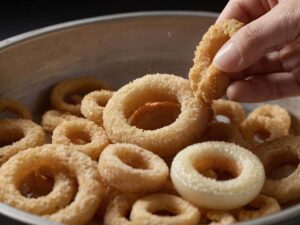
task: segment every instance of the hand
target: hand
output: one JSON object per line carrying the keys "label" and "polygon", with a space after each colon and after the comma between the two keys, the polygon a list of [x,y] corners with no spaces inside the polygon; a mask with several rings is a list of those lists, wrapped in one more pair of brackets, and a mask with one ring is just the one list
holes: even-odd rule
{"label": "hand", "polygon": [[231,0],[227,5],[219,17],[217,22],[224,19],[234,18],[246,24],[219,50],[214,59],[215,65],[221,70],[228,72],[234,72],[231,78],[233,81],[227,90],[227,95],[230,99],[242,102],[256,102],[300,95],[300,0]]}

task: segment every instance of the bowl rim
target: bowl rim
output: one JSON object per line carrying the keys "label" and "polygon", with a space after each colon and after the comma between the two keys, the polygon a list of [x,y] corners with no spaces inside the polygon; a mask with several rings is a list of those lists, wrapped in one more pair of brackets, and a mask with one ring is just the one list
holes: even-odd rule
{"label": "bowl rim", "polygon": [[[19,43],[34,38],[50,33],[58,32],[66,28],[72,28],[89,24],[114,20],[120,20],[133,18],[148,17],[180,16],[181,17],[206,17],[217,18],[219,14],[218,13],[202,11],[148,11],[136,12],[124,13],[101,16],[94,17],[66,22],[44,27],[20,34],[0,41],[0,51]],[[239,222],[234,224],[239,225],[260,225],[262,224],[267,225],[272,224],[272,225],[281,223],[285,221],[289,221],[300,217],[300,204],[298,204],[275,214],[245,222]],[[34,215],[17,209],[7,205],[0,203],[0,214],[1,214],[15,220],[17,220],[23,223],[34,224],[59,225],[59,223],[49,221],[39,216]]]}
{"label": "bowl rim", "polygon": [[82,19],[74,20],[44,27],[36,29],[23,33],[10,37],[0,41],[0,51],[10,46],[19,42],[24,41],[31,38],[40,36],[49,33],[59,31],[66,28],[73,28],[79,26],[105,21],[119,20],[126,19],[144,17],[168,16],[193,16],[197,17],[202,16],[206,17],[217,18],[219,14],[214,12],[202,11],[183,11],[179,10],[171,11],[165,11],[147,11],[133,12],[125,13],[113,14]]}

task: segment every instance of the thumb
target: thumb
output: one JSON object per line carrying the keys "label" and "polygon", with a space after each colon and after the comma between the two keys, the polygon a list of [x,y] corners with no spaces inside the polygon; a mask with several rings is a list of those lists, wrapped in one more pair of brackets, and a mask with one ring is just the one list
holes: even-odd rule
{"label": "thumb", "polygon": [[[292,37],[291,33],[295,33],[295,39],[297,35],[296,30],[297,19],[291,12],[287,12],[289,7],[282,7],[278,5],[270,11],[268,13],[246,25],[242,28],[219,50],[214,59],[214,64],[221,70],[227,72],[239,72],[248,67],[256,62],[270,50],[278,45],[282,45],[288,41]],[[294,17],[296,18],[289,18]]]}

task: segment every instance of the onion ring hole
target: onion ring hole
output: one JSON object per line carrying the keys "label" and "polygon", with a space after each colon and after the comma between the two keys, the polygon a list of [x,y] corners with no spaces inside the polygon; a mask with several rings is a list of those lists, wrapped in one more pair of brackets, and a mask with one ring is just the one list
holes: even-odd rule
{"label": "onion ring hole", "polygon": [[1,133],[3,133],[7,134],[4,136],[0,135],[0,148],[4,147],[5,146],[12,145],[13,143],[18,141],[25,137],[25,134],[21,131],[23,130],[17,129],[7,129]]}
{"label": "onion ring hole", "polygon": [[[154,102],[171,102],[179,104],[179,103],[174,93],[171,93],[163,88],[156,89],[149,87],[148,86],[147,90],[143,89],[144,90],[139,90],[134,93],[135,97],[133,97],[129,95],[130,98],[125,98],[124,101],[124,113],[126,118],[128,119],[135,111],[136,110],[141,107],[147,103]],[[142,94],[143,96],[142,98],[138,95]]]}
{"label": "onion ring hole", "polygon": [[174,208],[174,210],[170,208],[168,209],[161,209],[153,211],[152,214],[159,216],[165,216],[167,217],[174,216],[178,215],[178,212],[177,214]]}
{"label": "onion ring hole", "polygon": [[298,166],[300,162],[296,154],[291,152],[283,152],[275,154],[274,154],[269,161],[265,166],[266,176],[271,179],[275,180],[279,180],[283,178],[287,177],[293,173],[296,169]]}
{"label": "onion ring hole", "polygon": [[240,173],[240,169],[234,160],[228,158],[222,157],[216,154],[212,154],[199,158],[201,159],[196,159],[193,163],[194,168],[202,175],[208,178],[215,179],[221,181],[229,180],[238,177]]}
{"label": "onion ring hole", "polygon": [[269,131],[265,130],[259,130],[257,131],[256,131],[253,137],[254,141],[258,143],[262,143],[266,140],[270,138],[271,135]]}
{"label": "onion ring hole", "polygon": [[39,168],[41,169],[32,172],[25,177],[23,179],[20,184],[19,189],[20,193],[24,196],[28,198],[37,198],[43,196],[45,196],[51,192],[53,188],[54,184],[54,178],[52,173],[46,169],[44,168]]}
{"label": "onion ring hole", "polygon": [[180,108],[180,104],[176,101],[160,101],[158,102],[148,102],[136,109],[129,119],[129,124],[138,128],[145,130],[152,130],[159,129],[163,127],[168,126],[174,122],[175,122],[181,112]]}
{"label": "onion ring hole", "polygon": [[76,93],[72,94],[72,93],[65,96],[63,100],[67,103],[70,104],[74,105],[81,104],[81,102],[85,94],[89,93],[87,92],[85,93],[78,93],[74,94]]}
{"label": "onion ring hole", "polygon": [[84,145],[91,142],[91,137],[89,133],[83,130],[68,129],[66,135],[67,137],[73,144],[78,145]]}
{"label": "onion ring hole", "polygon": [[129,166],[135,169],[143,169],[145,170],[150,169],[149,166],[149,164],[142,155],[138,154],[127,154],[126,151],[120,151],[116,153],[118,158],[124,163]]}
{"label": "onion ring hole", "polygon": [[230,124],[231,122],[230,118],[224,115],[216,115],[215,117],[218,122],[221,122]]}

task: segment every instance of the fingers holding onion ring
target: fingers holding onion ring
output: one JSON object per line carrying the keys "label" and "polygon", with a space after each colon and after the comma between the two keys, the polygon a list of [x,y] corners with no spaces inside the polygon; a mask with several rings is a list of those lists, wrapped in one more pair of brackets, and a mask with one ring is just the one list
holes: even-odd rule
{"label": "fingers holding onion ring", "polygon": [[[181,196],[199,207],[221,210],[228,210],[243,206],[253,200],[262,189],[265,179],[264,169],[258,158],[251,152],[241,147],[231,143],[219,142],[205,142],[189,146],[176,155],[171,166],[171,176],[174,186]],[[201,175],[201,171],[209,169],[216,170],[221,169],[226,170],[232,174],[232,179],[222,181],[209,178]]]}
{"label": "fingers holding onion ring", "polygon": [[30,120],[20,119],[4,119],[0,121],[0,166],[5,162],[11,157],[19,152],[27,149],[28,148],[43,145],[45,142],[45,133],[42,127],[41,127]]}
{"label": "fingers holding onion ring", "polygon": [[12,113],[18,116],[19,118],[24,119],[32,120],[32,116],[30,112],[24,105],[17,101],[9,99],[0,99],[0,112],[7,111]]}
{"label": "fingers holding onion ring", "polygon": [[[32,148],[21,152],[13,157],[0,168],[0,200],[4,203],[29,212],[31,211],[26,207],[28,199],[24,198],[18,190],[18,182],[28,175],[32,171],[42,167],[47,168],[53,172],[58,171],[65,172],[71,176],[76,177],[78,184],[78,191],[73,202],[63,208],[58,208],[56,212],[42,215],[47,219],[66,224],[84,224],[94,215],[100,203],[103,192],[103,187],[96,166],[92,160],[86,155],[62,145],[44,145],[44,146]],[[46,204],[40,207],[48,207]]]}
{"label": "fingers holding onion ring", "polygon": [[84,94],[88,93],[92,91],[104,89],[109,89],[109,86],[105,83],[94,78],[90,77],[85,77],[83,78],[78,78],[66,80],[59,83],[53,88],[51,95],[51,102],[54,107],[58,110],[64,111],[65,112],[69,112],[78,116],[82,115],[81,114],[80,109],[80,104],[71,104],[66,102],[65,100],[68,95],[75,94]]}
{"label": "fingers holding onion ring", "polygon": [[[147,75],[132,82],[124,86],[116,92],[105,107],[103,117],[105,129],[110,140],[114,142],[122,142],[136,144],[161,156],[168,156],[173,155],[180,150],[190,144],[194,143],[201,135],[207,125],[208,115],[207,105],[200,100],[198,102],[194,97],[192,91],[189,86],[189,82],[183,78],[172,75],[162,74]],[[157,102],[165,101],[178,102],[181,106],[181,112],[176,120],[171,124],[162,128],[154,130],[143,130],[129,124],[128,119],[136,109],[148,102]]]}
{"label": "fingers holding onion ring", "polygon": [[[144,225],[149,224],[150,220],[152,224],[169,225],[197,225],[200,219],[201,214],[197,208],[188,202],[184,200],[179,197],[173,195],[163,194],[154,194],[142,198],[136,201],[133,206],[131,211],[130,218],[132,222],[140,225]],[[162,215],[159,213],[166,213],[168,216]]]}
{"label": "fingers holding onion ring", "polygon": [[166,183],[169,171],[167,166],[161,158],[147,150],[132,144],[112,144],[105,148],[100,156],[99,163],[99,172],[104,182],[118,189],[123,192],[136,193],[146,193],[158,190]]}
{"label": "fingers holding onion ring", "polygon": [[243,25],[242,23],[233,19],[229,19],[212,25],[209,29],[204,35],[201,41],[197,47],[195,52],[194,63],[193,67],[190,69],[189,76],[192,88],[196,97],[202,99],[206,102],[210,102],[214,99],[220,98],[225,94],[229,81],[228,75],[216,68],[213,64],[213,59],[218,50],[232,37],[234,33],[240,29]]}
{"label": "fingers holding onion ring", "polygon": [[66,121],[57,126],[53,132],[52,141],[54,144],[58,144],[69,145],[73,149],[85,153],[93,159],[98,159],[100,154],[103,150],[109,143],[106,135],[104,130],[93,122],[85,119],[75,119],[77,120]]}

